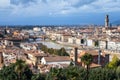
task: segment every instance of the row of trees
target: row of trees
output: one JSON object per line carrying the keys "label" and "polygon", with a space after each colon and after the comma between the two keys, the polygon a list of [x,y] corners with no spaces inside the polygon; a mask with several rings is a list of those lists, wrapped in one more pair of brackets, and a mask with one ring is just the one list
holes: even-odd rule
{"label": "row of trees", "polygon": [[0,80],[120,80],[120,67],[115,68],[117,69],[102,68],[98,68],[90,69],[89,72],[89,78],[86,79],[86,75],[87,71],[85,68],[76,66],[70,66],[66,68],[51,68],[49,73],[45,74],[33,74],[31,70],[29,68],[25,63],[25,62],[21,60],[17,60],[17,62],[8,66],[5,67],[5,65],[0,71]]}
{"label": "row of trees", "polygon": [[61,69],[54,69],[56,68],[51,69],[51,70],[47,75],[47,77],[43,80],[119,80],[120,78],[120,74],[119,76],[120,72],[120,67],[116,70],[109,69],[105,68],[98,68],[90,69],[89,74],[89,78],[86,78],[86,73],[87,73],[86,69],[85,69],[81,67],[67,67],[69,68]]}
{"label": "row of trees", "polygon": [[69,55],[64,48],[58,49],[49,48],[45,45],[41,44],[41,50],[45,52],[45,53],[49,53],[54,55],[65,56],[69,56]]}
{"label": "row of trees", "polygon": [[77,66],[75,66],[73,65],[66,68],[52,68],[49,70],[51,71],[46,74],[33,74],[31,70],[29,68],[27,64],[25,64],[25,62],[21,60],[17,60],[16,63],[14,63],[9,66],[4,66],[0,71],[0,80],[120,80],[120,68],[119,63],[120,65],[120,60],[116,57],[118,56],[114,56],[112,61],[104,68],[96,68],[90,69],[90,65],[92,61],[93,60],[91,55],[86,53],[86,54],[82,56],[81,60],[87,67],[85,68]]}

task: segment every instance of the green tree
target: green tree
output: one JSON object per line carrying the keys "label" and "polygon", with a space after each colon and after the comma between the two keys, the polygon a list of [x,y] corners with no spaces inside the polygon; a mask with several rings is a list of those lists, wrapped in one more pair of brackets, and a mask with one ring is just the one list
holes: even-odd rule
{"label": "green tree", "polygon": [[57,49],[49,48],[46,46],[42,44],[40,44],[41,48],[41,50],[45,52],[45,53],[49,53],[55,55],[64,56],[68,56],[70,55],[66,52],[65,48],[62,47],[61,49]]}
{"label": "green tree", "polygon": [[32,72],[29,68],[27,64],[25,64],[25,61],[21,60],[16,60],[16,61],[15,65],[14,63],[15,67],[14,69],[15,71],[18,75],[18,80],[25,79],[30,80],[32,76]]}
{"label": "green tree", "polygon": [[119,58],[115,55],[114,55],[111,62],[108,62],[110,63],[106,66],[109,68],[113,69],[117,68],[120,64],[120,62]]}
{"label": "green tree", "polygon": [[45,52],[46,54],[48,51],[48,49],[46,45],[41,44],[41,50]]}
{"label": "green tree", "polygon": [[40,74],[35,74],[33,75],[31,80],[45,80],[45,75],[43,75],[39,73]]}
{"label": "green tree", "polygon": [[61,68],[57,69],[59,68],[51,68],[49,73],[47,74],[46,79],[47,80],[67,80],[67,78],[66,78],[64,69]]}
{"label": "green tree", "polygon": [[12,66],[3,66],[3,67],[0,71],[0,80],[12,80],[15,79],[13,80],[18,80],[18,75],[15,73],[14,69],[14,65],[10,65]]}
{"label": "green tree", "polygon": [[106,68],[93,68],[95,69],[91,69],[89,75],[89,79],[87,80],[116,80],[115,70]]}
{"label": "green tree", "polygon": [[58,55],[61,56],[68,56],[70,55],[66,52],[65,48],[62,47],[59,51],[58,49]]}
{"label": "green tree", "polygon": [[21,80],[22,74],[24,72],[26,65],[25,66],[25,61],[21,60],[17,60],[15,64],[15,71],[18,75],[19,76],[18,80]]}
{"label": "green tree", "polygon": [[120,66],[118,66],[116,70],[116,72],[117,80],[120,80]]}
{"label": "green tree", "polygon": [[63,72],[66,72],[66,76],[68,80],[81,80],[79,79],[80,75],[79,70],[81,68],[75,67],[67,67],[69,68],[65,71]]}
{"label": "green tree", "polygon": [[86,54],[81,57],[81,61],[83,62],[86,67],[87,71],[86,78],[88,80],[89,69],[91,62],[92,64],[93,59],[92,55],[87,53],[84,53]]}
{"label": "green tree", "polygon": [[24,75],[21,75],[25,77],[22,79],[26,78],[26,80],[31,80],[31,79],[33,75],[33,74],[29,67],[28,66],[27,64],[25,68],[25,69],[22,74]]}
{"label": "green tree", "polygon": [[80,67],[72,66],[70,66],[66,68],[58,68],[60,69],[56,68],[51,68],[50,72],[47,74],[46,79],[47,80],[83,80],[83,77],[85,77],[86,70],[84,68]]}
{"label": "green tree", "polygon": [[21,60],[17,60],[16,63],[11,64],[8,66],[3,66],[3,67],[0,71],[0,80],[14,80],[12,79],[17,80],[31,80],[31,78],[33,74],[31,70],[29,68],[27,64],[25,64],[25,62]]}
{"label": "green tree", "polygon": [[48,53],[53,54],[54,54],[54,49],[52,48],[48,48]]}
{"label": "green tree", "polygon": [[73,61],[71,61],[69,66],[74,66],[74,65]]}

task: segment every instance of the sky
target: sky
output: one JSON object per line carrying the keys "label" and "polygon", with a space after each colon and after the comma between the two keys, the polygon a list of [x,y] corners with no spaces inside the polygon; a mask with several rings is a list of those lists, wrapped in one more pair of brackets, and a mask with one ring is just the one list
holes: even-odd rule
{"label": "sky", "polygon": [[0,25],[60,25],[85,24],[98,24],[103,25],[105,20],[105,15],[109,13],[110,23],[112,23],[115,21],[120,20],[120,0],[0,0]]}

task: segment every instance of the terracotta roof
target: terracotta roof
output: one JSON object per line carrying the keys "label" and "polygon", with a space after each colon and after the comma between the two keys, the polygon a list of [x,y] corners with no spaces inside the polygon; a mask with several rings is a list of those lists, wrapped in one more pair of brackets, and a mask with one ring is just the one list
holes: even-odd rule
{"label": "terracotta roof", "polygon": [[34,54],[35,57],[45,57],[49,56],[49,54],[41,53],[39,54]]}
{"label": "terracotta roof", "polygon": [[[101,65],[95,63],[91,63],[90,65],[90,69],[91,68],[101,67]],[[80,62],[76,63],[80,66],[82,66],[82,62]]]}
{"label": "terracotta roof", "polygon": [[[93,55],[93,56],[98,55],[98,50],[85,50],[83,51],[77,56],[81,57],[87,53]],[[105,54],[106,53],[102,51],[102,55],[104,56]]]}
{"label": "terracotta roof", "polygon": [[44,57],[47,62],[55,62],[66,61],[70,61],[71,60],[70,57],[66,56],[52,56],[54,57],[51,56],[49,57]]}
{"label": "terracotta roof", "polygon": [[93,63],[90,65],[90,69],[91,68],[101,67],[101,65]]}

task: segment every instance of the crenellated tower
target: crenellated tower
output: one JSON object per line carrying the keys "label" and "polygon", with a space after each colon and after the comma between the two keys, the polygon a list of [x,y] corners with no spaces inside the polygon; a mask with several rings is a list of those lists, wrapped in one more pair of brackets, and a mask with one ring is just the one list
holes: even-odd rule
{"label": "crenellated tower", "polygon": [[106,15],[105,20],[105,27],[108,28],[109,26],[109,15]]}

